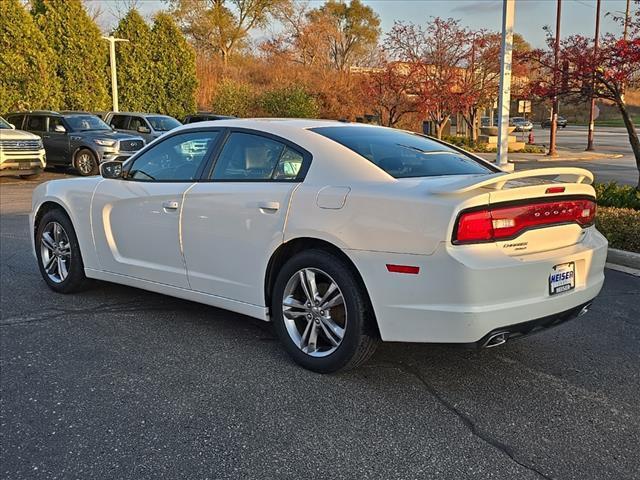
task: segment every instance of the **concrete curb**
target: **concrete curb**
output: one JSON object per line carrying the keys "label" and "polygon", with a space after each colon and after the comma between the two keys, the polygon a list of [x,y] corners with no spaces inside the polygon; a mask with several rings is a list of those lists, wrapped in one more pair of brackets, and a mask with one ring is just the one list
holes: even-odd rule
{"label": "concrete curb", "polygon": [[629,268],[640,270],[640,253],[633,252],[609,248],[607,256],[607,263],[623,266]]}

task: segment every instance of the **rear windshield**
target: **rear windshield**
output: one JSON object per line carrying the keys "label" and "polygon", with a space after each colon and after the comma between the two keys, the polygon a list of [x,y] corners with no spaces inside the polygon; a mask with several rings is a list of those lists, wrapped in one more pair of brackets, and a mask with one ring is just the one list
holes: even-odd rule
{"label": "rear windshield", "polygon": [[404,131],[385,128],[349,126],[339,127],[317,127],[310,130],[343,145],[364,157],[395,178],[401,178],[492,173],[496,170],[466,154],[424,136]]}

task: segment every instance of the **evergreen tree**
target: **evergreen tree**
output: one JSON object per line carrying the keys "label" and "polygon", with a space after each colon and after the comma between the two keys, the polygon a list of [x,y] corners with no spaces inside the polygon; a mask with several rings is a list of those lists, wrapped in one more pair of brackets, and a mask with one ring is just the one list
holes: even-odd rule
{"label": "evergreen tree", "polygon": [[129,40],[129,42],[121,42],[116,44],[116,51],[118,82],[118,89],[120,109],[126,111],[153,111],[156,104],[154,91],[156,72],[157,68],[152,59],[152,34],[151,29],[136,9],[132,9],[120,21],[114,33],[115,37]]}
{"label": "evergreen tree", "polygon": [[81,0],[33,0],[32,5],[32,12],[40,29],[56,54],[55,68],[62,87],[61,107],[65,109],[78,110],[104,110],[111,105],[107,89],[108,81],[107,69],[108,45],[101,37],[101,32],[84,8]]}
{"label": "evergreen tree", "polygon": [[155,111],[173,116],[177,118],[182,118],[187,114],[195,111],[195,93],[197,86],[197,81],[195,63],[195,53],[184,37],[179,28],[170,15],[162,12],[156,15],[152,31],[152,51],[153,61],[157,76],[157,83],[151,93],[156,98]]}
{"label": "evergreen tree", "polygon": [[58,102],[60,98],[60,85],[55,74],[55,56],[53,51],[47,43],[43,34],[39,31],[32,18],[19,0],[0,0],[0,113],[18,109],[51,109],[58,108]]}

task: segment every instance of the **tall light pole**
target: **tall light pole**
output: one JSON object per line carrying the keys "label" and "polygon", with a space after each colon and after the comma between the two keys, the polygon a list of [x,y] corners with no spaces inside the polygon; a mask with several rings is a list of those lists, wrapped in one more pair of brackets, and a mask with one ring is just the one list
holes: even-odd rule
{"label": "tall light pole", "polygon": [[[596,84],[595,70],[592,77],[591,92],[590,109],[588,131],[588,143],[586,149],[588,151],[594,150],[594,133],[595,111],[596,106],[595,103],[594,91]],[[597,62],[599,44],[600,14],[601,0],[597,0],[594,46],[593,57]]]}
{"label": "tall light pole", "polygon": [[118,112],[118,101],[117,78],[115,49],[115,42],[127,42],[130,40],[124,39],[116,38],[112,35],[107,37],[103,36],[102,38],[109,41],[110,47],[110,68],[111,74],[112,96],[112,101],[113,105],[112,108],[114,112]]}
{"label": "tall light pole", "polygon": [[559,60],[560,38],[561,12],[561,0],[557,0],[556,28],[555,33],[554,58],[553,85],[552,113],[551,117],[550,134],[550,142],[548,156],[557,156],[556,142],[557,124],[558,111],[559,107],[558,102],[558,78]]}
{"label": "tall light pole", "polygon": [[499,114],[498,123],[499,128],[498,135],[498,150],[496,162],[499,167],[504,168],[508,168],[508,136],[511,87],[512,61],[513,31],[515,11],[515,0],[503,0],[502,36],[501,49],[501,67],[499,87],[498,114]]}

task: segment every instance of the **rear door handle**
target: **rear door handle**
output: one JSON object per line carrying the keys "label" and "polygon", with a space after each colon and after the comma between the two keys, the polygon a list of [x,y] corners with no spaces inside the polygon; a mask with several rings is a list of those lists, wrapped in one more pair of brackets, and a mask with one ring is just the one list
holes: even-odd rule
{"label": "rear door handle", "polygon": [[279,208],[280,207],[279,202],[260,202],[259,201],[258,206],[260,210],[266,213],[275,213]]}
{"label": "rear door handle", "polygon": [[172,211],[177,210],[179,206],[179,202],[177,201],[165,201],[162,203],[162,207],[166,210],[168,210]]}

